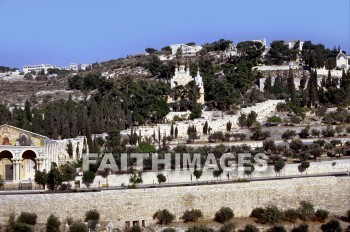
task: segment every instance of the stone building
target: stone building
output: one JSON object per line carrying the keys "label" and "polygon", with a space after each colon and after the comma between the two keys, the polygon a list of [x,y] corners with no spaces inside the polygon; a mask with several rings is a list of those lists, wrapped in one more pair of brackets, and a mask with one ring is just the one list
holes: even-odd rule
{"label": "stone building", "polygon": [[346,70],[349,69],[350,65],[350,56],[346,56],[342,51],[340,51],[336,58],[336,65],[338,69],[342,69]]}
{"label": "stone building", "polygon": [[[53,140],[45,136],[4,124],[0,126],[0,177],[8,182],[24,182],[34,180],[35,172],[37,170],[41,171],[46,170],[50,170],[52,161],[59,165],[65,162],[79,158],[80,158],[84,149],[88,153],[88,148],[86,144],[84,144],[84,137],[78,137],[73,139],[59,140]],[[73,154],[69,155],[66,148],[68,143],[72,143]]]}
{"label": "stone building", "polygon": [[[194,79],[190,74],[190,66],[188,62],[183,58],[179,58],[175,67],[175,74],[171,79],[171,89],[173,89],[178,86],[185,86],[189,83],[194,80],[196,84],[199,88],[199,97],[197,101],[198,103],[202,104],[206,103],[204,101],[204,87],[202,79],[198,69],[197,75]],[[169,96],[168,99],[168,103],[172,103],[178,101],[176,100],[179,100]]]}
{"label": "stone building", "polygon": [[170,45],[171,51],[172,51],[172,55],[176,55],[179,49],[180,49],[183,55],[193,55],[202,50],[203,47],[198,45],[194,45],[180,44],[173,44],[175,45]]}

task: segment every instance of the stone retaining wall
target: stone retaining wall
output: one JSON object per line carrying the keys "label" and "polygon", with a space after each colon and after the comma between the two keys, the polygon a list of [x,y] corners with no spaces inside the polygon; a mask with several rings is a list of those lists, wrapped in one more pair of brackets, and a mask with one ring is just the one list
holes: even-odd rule
{"label": "stone retaining wall", "polygon": [[0,197],[0,222],[4,224],[11,212],[18,214],[23,211],[34,212],[38,215],[38,222],[45,222],[50,214],[56,214],[62,220],[68,217],[83,218],[86,211],[92,209],[97,209],[101,214],[101,220],[116,220],[122,223],[126,221],[145,220],[147,224],[153,223],[152,215],[159,209],[166,209],[175,214],[177,221],[185,210],[195,208],[202,210],[205,219],[211,219],[217,210],[224,206],[232,208],[236,216],[240,217],[249,216],[253,208],[266,206],[273,203],[283,209],[292,208],[297,208],[301,200],[309,200],[318,208],[328,209],[332,214],[342,215],[349,209],[350,189],[350,177],[319,177],[317,178],[309,178],[266,181],[247,183],[223,184],[216,185],[181,187],[140,189],[115,190],[87,193],[20,195],[5,195]]}

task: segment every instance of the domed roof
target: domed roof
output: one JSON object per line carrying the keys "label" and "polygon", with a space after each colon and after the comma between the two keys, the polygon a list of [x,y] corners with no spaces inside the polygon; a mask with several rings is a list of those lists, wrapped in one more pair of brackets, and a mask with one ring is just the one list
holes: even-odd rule
{"label": "domed roof", "polygon": [[187,63],[185,59],[181,57],[181,59],[180,57],[177,61],[177,64],[180,66],[186,66]]}

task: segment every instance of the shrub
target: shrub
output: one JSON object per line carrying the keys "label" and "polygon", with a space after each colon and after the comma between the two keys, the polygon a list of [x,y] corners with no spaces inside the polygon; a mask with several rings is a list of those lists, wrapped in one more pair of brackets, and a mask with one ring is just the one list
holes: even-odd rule
{"label": "shrub", "polygon": [[87,222],[90,220],[94,220],[98,222],[100,218],[100,213],[95,209],[91,210],[90,210],[85,213],[85,217],[84,221]]}
{"label": "shrub", "polygon": [[172,228],[166,228],[161,232],[176,232],[176,229]]}
{"label": "shrub", "polygon": [[258,223],[265,224],[267,223],[272,224],[278,223],[282,221],[284,217],[284,216],[283,212],[279,210],[276,206],[271,206],[264,208],[254,208],[250,216],[256,218]]}
{"label": "shrub", "polygon": [[326,210],[318,209],[315,213],[315,219],[320,222],[324,222],[328,217],[329,216],[329,212]]}
{"label": "shrub", "polygon": [[31,232],[33,231],[30,225],[29,225],[25,223],[16,223],[13,228],[13,231],[18,232]]}
{"label": "shrub", "polygon": [[347,217],[348,222],[350,222],[350,210],[348,210],[347,213],[346,217]]}
{"label": "shrub", "polygon": [[153,219],[157,219],[158,220],[158,224],[170,224],[175,218],[176,217],[167,210],[168,209],[162,209],[164,210],[159,210],[153,215]]}
{"label": "shrub", "polygon": [[251,213],[250,217],[253,217],[257,219],[262,217],[265,213],[265,209],[260,207],[253,209],[252,213]]}
{"label": "shrub", "polygon": [[79,221],[76,221],[72,223],[69,228],[69,232],[88,232],[88,228],[83,222]]}
{"label": "shrub", "polygon": [[90,186],[93,182],[95,178],[95,173],[91,171],[86,171],[83,173],[82,182],[89,188]]}
{"label": "shrub", "polygon": [[30,225],[35,225],[37,221],[37,215],[35,213],[21,212],[21,213],[17,219],[17,223],[24,223]]}
{"label": "shrub", "polygon": [[60,230],[59,228],[61,223],[60,222],[58,218],[51,214],[47,220],[46,227],[46,232],[59,232]]}
{"label": "shrub", "polygon": [[85,213],[85,217],[84,221],[87,222],[88,222],[88,228],[94,230],[95,230],[97,225],[99,222],[100,217],[100,213],[97,210],[93,209],[94,210],[90,210]]}
{"label": "shrub", "polygon": [[135,225],[131,227],[130,232],[142,232],[142,230],[140,226],[139,225]]}
{"label": "shrub", "polygon": [[306,220],[310,220],[314,218],[315,212],[313,204],[312,204],[309,202],[305,201],[301,201],[300,203],[300,207],[298,209],[299,214],[300,218],[301,219],[305,221]]}
{"label": "shrub", "polygon": [[203,217],[203,215],[201,211],[202,210],[195,209],[191,209],[193,210],[186,210],[183,214],[181,218],[185,223],[188,222],[196,222],[199,218]]}
{"label": "shrub", "polygon": [[273,116],[268,118],[267,121],[267,122],[272,123],[281,123],[282,121],[283,120],[279,117],[275,115]]}
{"label": "shrub", "polygon": [[299,214],[297,210],[293,209],[289,209],[284,212],[284,217],[286,221],[293,223],[299,218]]}
{"label": "shrub", "polygon": [[304,224],[300,224],[298,227],[294,227],[291,231],[292,232],[308,232],[308,228],[309,226],[307,224],[303,223]]}
{"label": "shrub", "polygon": [[339,221],[333,219],[327,223],[322,225],[321,228],[322,231],[325,232],[340,232],[342,231]]}
{"label": "shrub", "polygon": [[198,226],[194,226],[187,229],[186,232],[213,232],[215,231],[211,228],[209,228],[204,225],[200,225]]}
{"label": "shrub", "polygon": [[263,223],[267,223],[271,224],[280,223],[283,219],[284,216],[282,211],[281,211],[275,206],[270,206],[265,209],[265,213],[263,217]]}
{"label": "shrub", "polygon": [[223,207],[218,211],[216,212],[215,217],[215,221],[220,223],[224,223],[228,221],[234,217],[234,213],[233,213],[232,209],[231,209],[228,207]]}
{"label": "shrub", "polygon": [[226,224],[225,222],[221,228],[220,228],[219,232],[234,232],[236,227],[236,225],[234,223],[230,222],[226,222]]}
{"label": "shrub", "polygon": [[293,130],[288,130],[284,132],[281,137],[283,139],[290,139],[296,136],[296,132]]}
{"label": "shrub", "polygon": [[280,225],[276,225],[267,230],[267,232],[287,232],[285,228],[283,227],[285,226]]}
{"label": "shrub", "polygon": [[259,230],[256,226],[249,224],[245,226],[243,230],[240,231],[242,232],[259,232]]}

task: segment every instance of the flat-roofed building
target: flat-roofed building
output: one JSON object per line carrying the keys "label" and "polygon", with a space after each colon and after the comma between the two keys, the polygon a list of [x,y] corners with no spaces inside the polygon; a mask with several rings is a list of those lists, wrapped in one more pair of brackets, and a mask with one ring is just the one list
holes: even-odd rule
{"label": "flat-roofed building", "polygon": [[43,69],[46,74],[48,69],[52,69],[56,68],[55,65],[49,64],[41,64],[39,65],[28,65],[23,67],[23,71],[24,73],[28,73],[34,71],[36,73],[38,73],[42,71]]}

